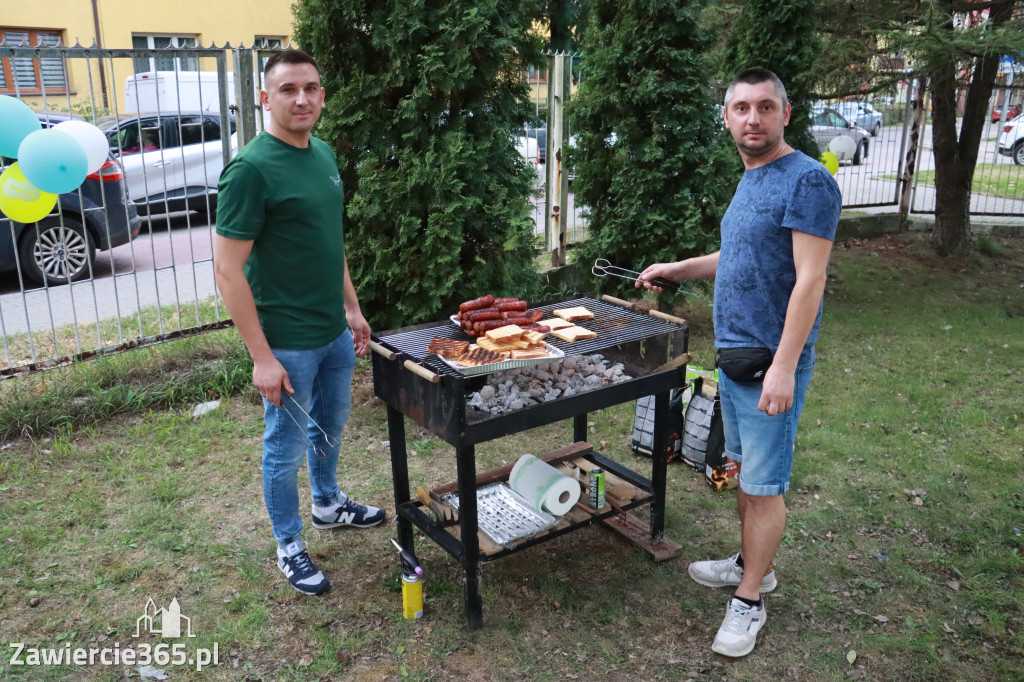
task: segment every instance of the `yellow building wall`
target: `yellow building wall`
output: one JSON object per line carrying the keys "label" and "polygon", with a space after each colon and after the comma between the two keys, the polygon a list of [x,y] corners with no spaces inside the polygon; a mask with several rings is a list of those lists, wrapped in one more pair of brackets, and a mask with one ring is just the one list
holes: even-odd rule
{"label": "yellow building wall", "polygon": [[[92,0],[30,0],[23,2],[0,0],[0,27],[38,29],[61,33],[65,45],[91,46],[95,41],[107,49],[131,49],[134,34],[195,36],[201,46],[208,47],[213,43],[217,46],[252,46],[257,36],[283,38],[286,45],[290,43],[293,20],[290,0],[95,0],[99,21],[99,41],[96,35]],[[100,67],[96,59],[75,59],[68,59],[69,95],[45,97],[46,108],[56,110],[72,108],[83,113],[90,107],[90,86],[97,108],[101,107]],[[112,100],[116,93],[118,109],[123,106],[125,81],[133,72],[132,60],[125,56],[103,62],[107,93]],[[42,96],[25,96],[24,100],[34,108],[44,109]],[[200,70],[216,71],[214,59],[202,59],[199,65]],[[226,68],[233,69],[229,55]]]}

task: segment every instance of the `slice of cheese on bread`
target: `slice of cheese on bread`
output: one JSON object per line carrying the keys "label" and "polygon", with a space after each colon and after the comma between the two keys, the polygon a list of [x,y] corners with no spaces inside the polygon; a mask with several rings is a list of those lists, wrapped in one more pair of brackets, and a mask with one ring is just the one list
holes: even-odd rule
{"label": "slice of cheese on bread", "polygon": [[553,331],[557,329],[573,326],[573,323],[560,318],[553,318],[537,323],[546,326]]}
{"label": "slice of cheese on bread", "polygon": [[495,342],[501,343],[511,340],[518,340],[524,332],[522,328],[516,325],[507,325],[496,329],[490,330],[485,333],[486,337]]}
{"label": "slice of cheese on bread", "polygon": [[582,306],[577,306],[572,308],[554,310],[553,314],[558,317],[570,322],[574,322],[578,320],[590,319],[594,318],[594,314]]}
{"label": "slice of cheese on bread", "polygon": [[597,333],[579,326],[574,326],[551,331],[551,335],[570,343],[575,342],[580,340],[596,338]]}

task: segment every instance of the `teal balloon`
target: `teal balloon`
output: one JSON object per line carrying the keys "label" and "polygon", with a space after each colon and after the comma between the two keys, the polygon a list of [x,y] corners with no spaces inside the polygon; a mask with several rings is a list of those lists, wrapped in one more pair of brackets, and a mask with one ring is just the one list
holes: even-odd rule
{"label": "teal balloon", "polygon": [[18,150],[18,161],[22,172],[28,181],[41,190],[55,194],[70,192],[79,187],[87,176],[88,158],[80,143],[68,134],[52,129],[46,129],[29,134],[23,141]]}
{"label": "teal balloon", "polygon": [[35,113],[23,102],[13,97],[7,96],[0,96],[0,155],[10,158],[17,158],[18,150],[21,143],[30,133],[41,130],[41,125]]}

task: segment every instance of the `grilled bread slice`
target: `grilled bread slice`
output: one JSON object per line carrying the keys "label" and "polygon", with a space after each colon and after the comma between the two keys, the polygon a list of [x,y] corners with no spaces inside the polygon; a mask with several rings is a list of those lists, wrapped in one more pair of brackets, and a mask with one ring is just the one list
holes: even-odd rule
{"label": "grilled bread slice", "polygon": [[497,342],[485,337],[478,338],[479,347],[496,352],[506,352],[527,346],[526,342],[520,341]]}
{"label": "grilled bread slice", "polygon": [[556,337],[570,343],[580,340],[587,339],[596,338],[597,334],[590,330],[577,326],[573,326],[566,328],[552,331],[551,334]]}
{"label": "grilled bread slice", "polygon": [[552,331],[559,329],[573,326],[573,323],[560,318],[552,318],[547,320],[543,320],[537,324],[540,324],[546,326]]}
{"label": "grilled bread slice", "polygon": [[553,314],[558,317],[570,322],[574,322],[578,320],[589,319],[594,318],[594,314],[582,306],[576,306],[576,307],[564,309],[554,310]]}
{"label": "grilled bread slice", "polygon": [[539,358],[548,357],[548,353],[545,347],[542,349],[518,349],[510,351],[510,360]]}
{"label": "grilled bread slice", "polygon": [[469,348],[469,342],[450,339],[442,337],[434,337],[429,343],[427,348],[428,352],[435,354],[448,359],[452,359],[457,358],[464,354]]}
{"label": "grilled bread slice", "polygon": [[519,340],[525,330],[516,325],[506,325],[496,329],[490,330],[486,332],[486,337],[496,342],[506,342],[512,340]]}
{"label": "grilled bread slice", "polygon": [[507,357],[503,354],[480,347],[478,347],[469,351],[465,354],[455,360],[455,365],[463,367],[474,367],[502,361]]}
{"label": "grilled bread slice", "polygon": [[537,344],[541,343],[545,335],[544,333],[535,331],[527,331],[522,335],[523,340],[531,344]]}

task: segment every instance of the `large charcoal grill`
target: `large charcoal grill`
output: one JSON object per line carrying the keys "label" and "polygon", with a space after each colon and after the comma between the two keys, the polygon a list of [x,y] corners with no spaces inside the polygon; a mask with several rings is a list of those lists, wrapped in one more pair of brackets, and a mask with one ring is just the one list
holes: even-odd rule
{"label": "large charcoal grill", "polygon": [[[688,329],[682,320],[654,312],[649,314],[631,309],[627,303],[606,297],[602,300],[587,298],[558,301],[538,306],[549,318],[553,309],[583,306],[595,314],[595,318],[578,323],[596,332],[597,338],[570,343],[548,337],[547,341],[569,355],[601,353],[608,361],[622,363],[630,380],[498,415],[469,408],[466,397],[485,383],[486,375],[466,376],[426,352],[427,344],[436,336],[468,341],[466,333],[448,320],[375,334],[372,359],[375,394],[386,402],[399,540],[404,547],[413,547],[413,523],[461,563],[466,575],[465,602],[467,623],[472,629],[482,625],[482,608],[477,581],[480,562],[492,560],[597,521],[622,523],[630,508],[650,504],[649,548],[658,557],[658,545],[664,551],[664,504],[668,439],[667,422],[669,391],[684,384]],[[481,552],[477,526],[475,444],[571,418],[576,450],[586,445],[588,413],[650,395],[655,395],[655,421],[651,479],[646,478],[586,447],[586,459],[636,487],[643,493],[626,506],[591,514],[585,519],[493,551]],[[423,512],[418,501],[411,499],[407,462],[405,416],[435,434],[456,448],[457,483],[449,487],[460,494],[459,539],[438,525]]]}

